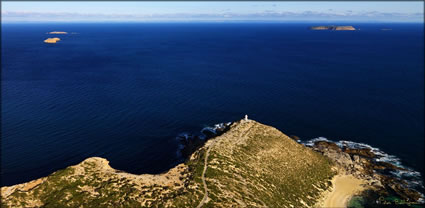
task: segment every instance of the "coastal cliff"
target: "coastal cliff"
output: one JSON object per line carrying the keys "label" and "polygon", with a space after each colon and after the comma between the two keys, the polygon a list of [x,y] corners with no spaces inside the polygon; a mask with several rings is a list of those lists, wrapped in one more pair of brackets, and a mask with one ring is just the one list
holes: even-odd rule
{"label": "coastal cliff", "polygon": [[328,143],[316,142],[312,146],[301,144],[272,127],[247,119],[231,123],[223,128],[221,135],[197,142],[197,148],[188,157],[185,163],[180,164],[165,173],[154,175],[147,174],[137,175],[123,172],[112,168],[107,160],[99,157],[89,158],[78,164],[56,172],[46,177],[22,184],[1,188],[2,207],[291,207],[346,206],[350,197],[368,190],[375,190],[383,186],[380,178],[366,177],[367,171],[356,172],[353,163],[350,154],[356,154],[360,158],[372,155],[367,152],[347,149],[341,150]]}
{"label": "coastal cliff", "polygon": [[312,30],[357,30],[352,26],[314,26],[309,28]]}

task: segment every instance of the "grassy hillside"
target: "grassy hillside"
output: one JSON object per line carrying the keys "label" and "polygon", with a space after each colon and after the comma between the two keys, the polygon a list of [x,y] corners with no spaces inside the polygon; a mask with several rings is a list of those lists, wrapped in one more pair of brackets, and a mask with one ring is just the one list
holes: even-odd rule
{"label": "grassy hillside", "polygon": [[241,121],[233,124],[229,131],[220,136],[210,140],[201,148],[195,152],[185,164],[180,164],[166,173],[159,175],[135,175],[122,172],[111,168],[106,160],[101,158],[90,158],[77,165],[56,172],[47,177],[26,183],[8,187],[2,187],[2,207],[179,207],[196,207],[200,205],[204,207],[310,207],[314,205],[321,192],[329,187],[331,178],[335,174],[332,170],[332,163],[325,157],[297,143],[273,127],[267,126],[254,121]]}

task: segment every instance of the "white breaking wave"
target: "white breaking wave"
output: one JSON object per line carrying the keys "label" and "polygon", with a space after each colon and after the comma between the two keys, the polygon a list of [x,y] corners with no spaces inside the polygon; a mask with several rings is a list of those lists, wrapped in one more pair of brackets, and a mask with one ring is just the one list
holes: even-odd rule
{"label": "white breaking wave", "polygon": [[208,131],[214,134],[217,134],[217,130],[223,129],[231,125],[232,123],[233,122],[228,122],[226,123],[221,123],[215,124],[215,125],[211,127],[211,126],[204,127],[201,131],[201,132]]}

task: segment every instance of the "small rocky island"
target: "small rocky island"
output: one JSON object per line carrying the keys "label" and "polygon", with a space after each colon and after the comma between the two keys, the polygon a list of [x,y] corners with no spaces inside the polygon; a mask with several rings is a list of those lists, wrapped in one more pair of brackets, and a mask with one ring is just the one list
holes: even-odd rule
{"label": "small rocky island", "polygon": [[55,43],[56,43],[61,40],[59,39],[61,38],[54,37],[56,38],[48,38],[45,40],[43,41],[46,43],[52,43],[50,44]]}
{"label": "small rocky island", "polygon": [[53,31],[51,32],[46,33],[48,34],[69,34],[67,32],[61,31]]}
{"label": "small rocky island", "polygon": [[309,28],[311,29],[309,30],[348,30],[352,31],[353,30],[357,30],[352,26],[314,26]]}

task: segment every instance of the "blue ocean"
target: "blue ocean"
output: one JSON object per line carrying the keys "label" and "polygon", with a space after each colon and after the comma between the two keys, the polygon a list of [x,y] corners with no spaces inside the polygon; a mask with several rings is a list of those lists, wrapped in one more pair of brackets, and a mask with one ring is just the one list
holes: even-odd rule
{"label": "blue ocean", "polygon": [[[179,143],[176,138],[179,134],[198,132],[203,128],[218,123],[239,120],[246,114],[252,119],[277,128],[288,135],[295,135],[304,140],[322,137],[332,140],[347,140],[370,145],[399,158],[402,164],[424,174],[424,25],[417,23],[349,23],[360,30],[352,31],[312,31],[307,28],[322,24],[310,23],[245,22],[222,23],[62,23],[2,24],[1,39],[1,156],[2,186],[25,182],[44,176],[93,156],[109,159],[111,167],[132,173],[162,173],[183,160],[178,154]],[[50,37],[58,37],[62,40],[55,44],[47,44],[42,41]],[[48,35],[52,31],[67,31],[68,35]]]}

